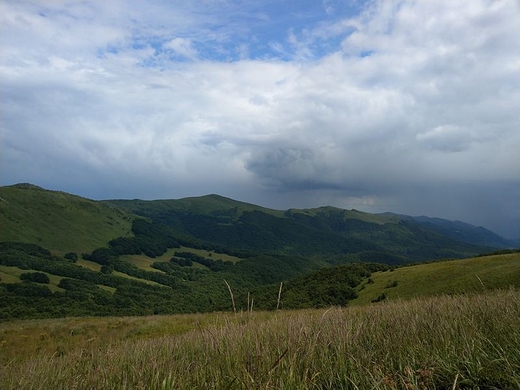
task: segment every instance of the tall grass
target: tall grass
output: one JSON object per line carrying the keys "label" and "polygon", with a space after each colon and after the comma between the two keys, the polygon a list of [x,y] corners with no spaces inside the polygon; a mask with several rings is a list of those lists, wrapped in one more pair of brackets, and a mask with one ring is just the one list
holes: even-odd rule
{"label": "tall grass", "polygon": [[209,326],[197,326],[187,333],[144,339],[131,340],[94,348],[79,348],[63,353],[43,353],[29,358],[12,360],[2,367],[0,385],[1,389],[467,389],[490,388],[520,389],[520,291],[509,290],[476,295],[450,296],[375,304],[367,307],[270,313],[248,313],[220,316]]}

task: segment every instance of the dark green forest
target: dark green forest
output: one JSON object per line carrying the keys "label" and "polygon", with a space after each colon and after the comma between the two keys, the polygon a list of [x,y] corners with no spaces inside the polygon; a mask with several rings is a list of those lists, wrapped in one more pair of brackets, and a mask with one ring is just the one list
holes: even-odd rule
{"label": "dark green forest", "polygon": [[[111,201],[110,203],[141,216],[151,219],[154,223],[169,227],[179,235],[223,248],[264,253],[293,255],[306,257],[317,256],[330,263],[340,264],[346,261],[383,261],[388,263],[399,264],[442,258],[461,258],[489,251],[490,247],[472,244],[468,241],[459,241],[430,229],[413,220],[391,216],[376,216],[355,211],[350,211],[329,207],[310,210],[290,210],[283,212],[234,206],[225,210],[217,205],[214,210],[201,212],[196,209],[179,208],[177,201]],[[219,204],[227,199],[214,195],[200,198],[200,203]]]}
{"label": "dark green forest", "polygon": [[[232,310],[231,301],[224,280],[232,286],[239,311],[247,309],[247,294],[251,295],[257,309],[274,309],[277,303],[278,285],[282,280],[306,273],[305,278],[296,278],[285,285],[282,308],[319,307],[326,305],[344,305],[355,296],[353,288],[374,271],[384,269],[388,266],[371,264],[359,264],[318,271],[314,277],[304,258],[260,255],[243,260],[235,265],[230,262],[216,262],[217,266],[206,269],[200,269],[178,264],[178,259],[183,259],[182,253],[177,254],[170,262],[153,264],[165,273],[145,271],[119,260],[118,256],[108,250],[96,250],[87,257],[110,268],[108,273],[103,270],[96,272],[75,264],[73,260],[53,255],[49,251],[34,244],[14,243],[0,243],[0,265],[17,267],[24,270],[29,270],[21,283],[0,283],[0,319],[97,315],[142,315]],[[51,291],[48,286],[48,274],[62,277],[58,285],[62,291]],[[113,275],[114,269],[142,280],[140,281]],[[205,259],[183,258],[192,262],[209,262]],[[158,283],[153,285],[145,282],[152,281]]]}

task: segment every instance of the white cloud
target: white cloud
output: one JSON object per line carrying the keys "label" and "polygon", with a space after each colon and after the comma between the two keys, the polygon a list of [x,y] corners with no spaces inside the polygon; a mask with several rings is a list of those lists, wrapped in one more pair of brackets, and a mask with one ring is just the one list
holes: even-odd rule
{"label": "white cloud", "polygon": [[164,45],[167,48],[172,49],[176,53],[181,56],[185,57],[189,59],[197,59],[197,50],[193,46],[191,40],[178,37],[176,37]]}

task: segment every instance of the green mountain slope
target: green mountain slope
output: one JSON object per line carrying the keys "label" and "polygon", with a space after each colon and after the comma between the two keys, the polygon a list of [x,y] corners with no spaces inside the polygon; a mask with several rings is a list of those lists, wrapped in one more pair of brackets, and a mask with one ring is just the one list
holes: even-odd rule
{"label": "green mountain slope", "polygon": [[[120,259],[103,265],[83,260],[76,261],[57,256],[34,244],[12,243],[0,243],[0,321],[16,318],[32,318],[74,316],[141,315],[232,310],[234,305],[238,311],[246,311],[254,304],[255,310],[271,310],[280,307],[286,309],[364,304],[389,299],[417,297],[440,294],[458,294],[493,289],[520,287],[520,252],[468,259],[444,261],[393,268],[385,264],[363,263],[326,267],[310,259],[282,256],[256,256],[233,263],[216,262],[212,267],[208,258],[202,259],[183,248],[181,253],[176,251],[172,254],[177,259],[191,253],[192,266],[181,266],[178,261],[168,260],[169,255],[152,263],[138,261],[136,266]],[[234,296],[233,306],[225,282],[231,286]],[[281,281],[283,287],[279,296]]]}
{"label": "green mountain slope", "polygon": [[485,234],[475,235],[472,244],[455,239],[442,231],[418,223],[405,216],[385,214],[376,215],[353,210],[345,210],[332,207],[299,210],[291,209],[286,211],[274,210],[214,195],[173,200],[158,200],[154,201],[128,200],[94,201],[61,192],[50,191],[28,184],[0,187],[0,241],[14,241],[36,243],[53,251],[61,252],[72,251],[79,253],[88,252],[100,247],[107,247],[110,240],[131,235],[131,225],[137,214],[153,221],[155,232],[167,228],[167,234],[180,241],[197,246],[226,248],[230,251],[246,251],[258,253],[318,258],[331,264],[359,261],[398,264],[442,258],[461,258],[492,251],[488,246],[474,244],[479,242],[492,243]]}
{"label": "green mountain slope", "polygon": [[403,299],[444,294],[450,295],[496,289],[503,289],[511,287],[520,288],[520,252],[516,252],[449,261],[440,261],[410,266],[404,266],[391,271],[376,272],[371,275],[370,281],[366,280],[358,288],[359,297],[351,301],[350,304],[366,304],[383,296],[387,299]]}
{"label": "green mountain slope", "polygon": [[35,243],[52,250],[60,252],[89,252],[97,248],[105,246],[112,239],[130,234],[131,222],[135,218],[131,214],[102,203],[61,192],[47,190],[28,184],[0,187],[0,242],[13,241]]}
{"label": "green mountain slope", "polygon": [[[394,268],[383,264],[363,263],[344,265],[320,269],[284,282],[279,304],[281,308],[289,309],[351,305],[365,305],[386,300],[417,298],[445,294],[452,295],[500,289],[520,288],[520,252],[515,252],[457,260],[441,261],[411,265]],[[281,285],[271,285],[257,288],[252,294],[258,309],[274,309],[278,303],[277,298]]]}
{"label": "green mountain slope", "polygon": [[144,201],[138,200],[119,200],[107,201],[107,204],[120,207],[130,212],[149,218],[156,223],[168,226],[184,236],[218,246],[263,253],[293,255],[308,257],[318,257],[330,263],[340,263],[356,261],[373,261],[397,264],[450,257],[456,259],[490,251],[489,247],[461,242],[401,217],[393,215],[376,215],[353,210],[345,210],[332,207],[325,207],[314,209],[279,211],[264,208],[213,195],[203,197],[171,200]]}
{"label": "green mountain slope", "polygon": [[[76,260],[54,255],[49,251],[34,244],[0,242],[0,321],[16,318],[62,317],[67,316],[140,315],[197,312],[222,311],[231,309],[230,297],[224,279],[230,284],[236,296],[245,298],[236,300],[238,310],[246,309],[246,293],[259,286],[275,284],[285,279],[305,274],[324,266],[315,260],[295,257],[259,255],[234,262],[217,259],[221,254],[214,252],[215,261],[199,256],[186,248],[176,250],[164,257],[158,257],[151,264],[135,257],[125,256],[118,257],[103,250],[96,250],[90,255],[92,260],[80,259]],[[181,265],[179,260],[188,255],[193,264]],[[109,256],[93,256],[101,251]]]}

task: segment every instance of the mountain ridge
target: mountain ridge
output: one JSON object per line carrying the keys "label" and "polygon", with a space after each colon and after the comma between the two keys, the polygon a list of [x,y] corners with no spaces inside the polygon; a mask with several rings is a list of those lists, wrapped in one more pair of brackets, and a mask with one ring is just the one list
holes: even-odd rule
{"label": "mountain ridge", "polygon": [[[37,216],[52,227],[52,219],[60,217],[64,221],[82,209],[91,209],[100,216],[106,214],[104,225],[112,224],[115,217],[120,227],[121,237],[131,235],[129,224],[133,218],[147,218],[157,223],[169,226],[180,234],[217,245],[261,252],[302,255],[317,255],[320,251],[333,257],[369,251],[382,252],[388,251],[400,256],[410,257],[410,261],[420,261],[435,258],[474,255],[494,249],[513,248],[514,243],[486,229],[465,223],[427,217],[418,217],[389,213],[373,214],[357,210],[348,210],[330,206],[322,206],[317,208],[276,210],[214,194],[176,199],[141,200],[132,199],[93,200],[61,191],[48,190],[30,183],[23,183],[0,187],[0,196],[5,202],[0,202],[0,220],[4,226],[1,241],[16,240],[16,234],[5,235],[5,231],[13,228],[13,222],[23,214],[25,219],[22,225],[31,227],[36,221],[31,221],[32,216]],[[6,202],[19,202],[30,196],[18,210],[18,216],[10,215]],[[44,245],[46,241],[35,233],[31,237],[20,240]],[[119,232],[114,231],[109,238],[114,239]],[[12,191],[17,192],[18,196],[8,195]],[[17,231],[23,230],[23,226],[17,226]],[[331,259],[332,263],[344,260]],[[41,211],[30,211],[31,207]],[[46,199],[49,204],[41,204]],[[86,235],[93,233],[87,229]],[[462,229],[463,234],[455,233]]]}
{"label": "mountain ridge", "polygon": [[417,216],[412,216],[400,214],[386,213],[382,214],[396,215],[404,219],[413,221],[452,238],[474,244],[478,242],[491,246],[502,248],[511,248],[520,246],[520,239],[515,240],[504,237],[482,226],[477,226],[458,220],[453,221],[437,217],[431,217],[423,215]]}

